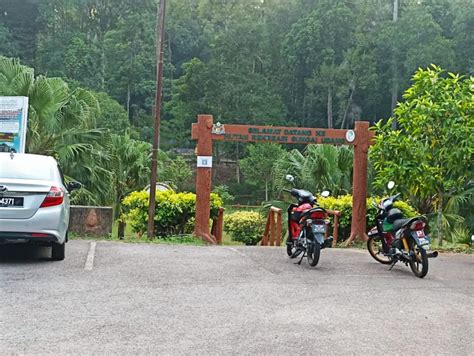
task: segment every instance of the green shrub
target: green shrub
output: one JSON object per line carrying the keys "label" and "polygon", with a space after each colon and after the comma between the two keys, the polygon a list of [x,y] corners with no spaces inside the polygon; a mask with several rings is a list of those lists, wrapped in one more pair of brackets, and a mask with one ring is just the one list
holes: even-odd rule
{"label": "green shrub", "polygon": [[242,242],[247,245],[256,245],[261,240],[265,227],[265,221],[259,212],[251,211],[238,211],[225,216],[224,219],[224,230],[231,235],[232,240]]}
{"label": "green shrub", "polygon": [[[352,195],[344,195],[337,197],[329,197],[325,198],[321,197],[318,198],[318,203],[322,208],[340,211],[342,215],[339,220],[339,234],[341,239],[347,238],[350,233],[352,214]],[[373,201],[378,205],[381,200],[381,197],[371,197],[367,199],[367,212],[366,219],[367,229],[372,228],[375,224],[375,217],[377,212],[377,208],[373,206]],[[398,201],[393,205],[402,211],[403,216],[407,218],[416,216],[419,214],[409,204],[403,201]]]}
{"label": "green shrub", "polygon": [[[178,193],[171,191],[157,191],[156,195],[155,216],[155,233],[158,235],[165,235],[165,236],[189,233],[193,232],[194,223],[196,196],[194,193]],[[133,231],[142,235],[147,230],[149,199],[149,193],[145,191],[136,191],[128,195],[123,201],[125,212],[120,219],[127,221],[131,226]],[[211,218],[215,218],[218,212],[218,208],[223,204],[222,200],[216,193],[211,193]]]}

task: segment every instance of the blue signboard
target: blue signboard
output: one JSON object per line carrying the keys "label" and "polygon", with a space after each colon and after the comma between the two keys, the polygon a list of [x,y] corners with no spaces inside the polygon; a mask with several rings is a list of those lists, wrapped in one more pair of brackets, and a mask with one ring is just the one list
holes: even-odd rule
{"label": "blue signboard", "polygon": [[28,97],[0,97],[0,152],[11,152],[24,153],[25,151],[27,124],[28,106]]}

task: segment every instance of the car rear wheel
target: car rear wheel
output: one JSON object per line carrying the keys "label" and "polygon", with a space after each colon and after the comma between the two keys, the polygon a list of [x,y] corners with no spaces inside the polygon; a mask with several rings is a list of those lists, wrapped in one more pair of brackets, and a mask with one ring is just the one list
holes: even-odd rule
{"label": "car rear wheel", "polygon": [[52,243],[52,247],[51,258],[53,261],[59,261],[64,260],[65,256],[65,242],[63,243]]}

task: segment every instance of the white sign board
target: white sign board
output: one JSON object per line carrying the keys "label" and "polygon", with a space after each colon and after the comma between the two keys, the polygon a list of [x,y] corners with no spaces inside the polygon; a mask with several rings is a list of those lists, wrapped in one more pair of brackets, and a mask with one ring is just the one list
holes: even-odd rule
{"label": "white sign board", "polygon": [[197,159],[197,165],[198,169],[200,167],[211,168],[212,166],[212,156],[198,156]]}
{"label": "white sign board", "polygon": [[0,97],[0,152],[13,152],[24,153],[25,149],[27,125],[28,105],[28,97]]}

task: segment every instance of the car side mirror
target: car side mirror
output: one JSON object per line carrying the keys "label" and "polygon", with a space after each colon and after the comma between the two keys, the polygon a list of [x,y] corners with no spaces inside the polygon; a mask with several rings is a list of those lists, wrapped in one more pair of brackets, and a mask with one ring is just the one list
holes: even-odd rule
{"label": "car side mirror", "polygon": [[82,184],[76,181],[72,181],[67,184],[67,189],[70,193],[71,192],[74,190],[80,189],[82,186]]}

